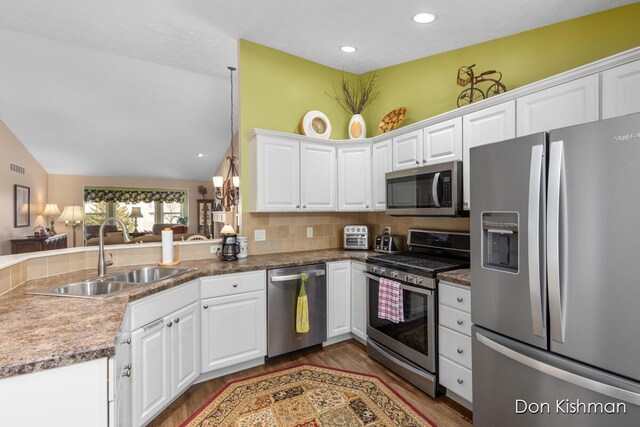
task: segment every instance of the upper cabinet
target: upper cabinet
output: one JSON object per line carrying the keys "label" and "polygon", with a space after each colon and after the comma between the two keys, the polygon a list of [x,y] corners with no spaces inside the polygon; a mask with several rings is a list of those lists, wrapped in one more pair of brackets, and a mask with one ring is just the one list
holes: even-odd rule
{"label": "upper cabinet", "polygon": [[534,133],[595,121],[599,119],[599,74],[594,74],[524,96],[517,99],[517,136],[522,136]]}
{"label": "upper cabinet", "polygon": [[386,188],[385,173],[393,171],[392,140],[390,139],[372,144],[372,210],[377,211],[384,211],[386,208]]}
{"label": "upper cabinet", "polygon": [[515,105],[515,101],[511,101],[463,116],[463,138],[464,142],[463,147],[463,205],[465,209],[470,209],[470,148],[504,140],[514,138],[516,133]]}
{"label": "upper cabinet", "polygon": [[253,142],[255,159],[254,166],[254,186],[255,192],[253,196],[252,211],[261,212],[287,212],[300,210],[300,142],[275,137],[268,135],[262,135]]}
{"label": "upper cabinet", "polygon": [[640,112],[640,61],[636,61],[607,70],[602,73],[602,118],[605,119],[635,113]]}
{"label": "upper cabinet", "polygon": [[303,142],[300,145],[300,191],[301,211],[317,212],[320,211],[335,211],[337,206],[336,163],[336,148],[333,146]]}
{"label": "upper cabinet", "polygon": [[371,163],[372,149],[370,143],[361,143],[338,148],[338,210],[343,211],[366,211],[370,210],[371,204]]}
{"label": "upper cabinet", "polygon": [[417,130],[392,138],[393,154],[393,171],[415,167],[422,164],[422,154],[423,130]]}
{"label": "upper cabinet", "polygon": [[463,139],[462,128],[462,117],[452,119],[423,129],[422,165],[429,165],[458,160],[462,160],[462,143]]}

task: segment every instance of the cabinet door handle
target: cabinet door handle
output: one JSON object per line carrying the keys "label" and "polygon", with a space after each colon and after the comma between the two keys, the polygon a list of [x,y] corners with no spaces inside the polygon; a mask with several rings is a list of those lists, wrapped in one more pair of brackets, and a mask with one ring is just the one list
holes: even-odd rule
{"label": "cabinet door handle", "polygon": [[174,321],[174,323],[177,323],[175,324],[179,323],[180,318],[179,320],[179,318],[175,318]]}
{"label": "cabinet door handle", "polygon": [[208,309],[209,306],[205,304],[204,306],[203,304],[203,309]]}
{"label": "cabinet door handle", "polygon": [[167,323],[167,327],[171,327],[173,323],[171,321]]}
{"label": "cabinet door handle", "polygon": [[458,384],[463,384],[463,382],[464,382],[462,378],[458,378],[457,380]]}
{"label": "cabinet door handle", "polygon": [[420,163],[417,159],[415,163],[418,165],[420,164]]}
{"label": "cabinet door handle", "polygon": [[463,320],[459,319],[458,318],[457,323],[458,325],[462,325],[464,323]]}
{"label": "cabinet door handle", "polygon": [[128,370],[125,370],[122,374],[123,377],[130,377],[131,375],[131,371],[127,369]]}
{"label": "cabinet door handle", "polygon": [[368,204],[364,206],[367,208],[367,210],[370,206]]}
{"label": "cabinet door handle", "polygon": [[233,288],[237,288],[238,286],[238,284],[237,283],[233,283]]}
{"label": "cabinet door handle", "polygon": [[299,203],[297,206],[296,204],[296,208],[300,208],[300,207]]}
{"label": "cabinet door handle", "polygon": [[457,351],[458,354],[462,354],[464,350],[460,348],[458,348]]}
{"label": "cabinet door handle", "polygon": [[306,209],[307,205],[303,205],[302,208],[305,209]]}
{"label": "cabinet door handle", "polygon": [[121,344],[129,344],[131,343],[131,339],[130,337],[126,339],[121,341]]}
{"label": "cabinet door handle", "polygon": [[457,297],[457,300],[460,304],[463,300],[463,297]]}

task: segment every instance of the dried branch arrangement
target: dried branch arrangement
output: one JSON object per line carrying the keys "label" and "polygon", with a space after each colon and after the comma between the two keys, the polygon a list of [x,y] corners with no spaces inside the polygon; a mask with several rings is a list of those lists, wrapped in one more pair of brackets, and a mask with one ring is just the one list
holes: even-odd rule
{"label": "dried branch arrangement", "polygon": [[333,87],[334,91],[333,95],[325,92],[330,98],[334,99],[341,108],[351,115],[360,114],[377,98],[380,93],[375,85],[376,73],[370,74],[364,78],[360,77],[356,85],[345,80],[343,72],[340,86],[340,90],[336,90],[335,84]]}

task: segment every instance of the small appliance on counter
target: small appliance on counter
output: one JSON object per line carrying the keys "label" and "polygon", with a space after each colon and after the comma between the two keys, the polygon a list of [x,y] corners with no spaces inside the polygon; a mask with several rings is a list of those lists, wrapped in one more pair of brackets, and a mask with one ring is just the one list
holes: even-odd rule
{"label": "small appliance on counter", "polygon": [[375,237],[374,248],[375,252],[386,253],[391,253],[403,251],[405,247],[404,240],[403,236],[384,233]]}
{"label": "small appliance on counter", "polygon": [[234,230],[232,226],[227,225],[221,230],[222,246],[222,250],[218,249],[216,253],[219,259],[223,261],[235,261],[238,259],[237,255],[240,251],[239,246],[237,235]]}
{"label": "small appliance on counter", "polygon": [[344,240],[343,249],[350,249],[367,250],[369,247],[369,234],[367,225],[348,225],[344,227]]}

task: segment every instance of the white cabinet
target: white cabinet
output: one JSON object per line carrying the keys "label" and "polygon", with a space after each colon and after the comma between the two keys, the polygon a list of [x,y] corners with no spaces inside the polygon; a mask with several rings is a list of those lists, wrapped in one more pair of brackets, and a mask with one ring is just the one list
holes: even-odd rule
{"label": "white cabinet", "polygon": [[429,165],[458,160],[462,160],[462,118],[458,117],[453,119],[427,127],[423,129],[423,138],[422,161],[422,165]]}
{"label": "white cabinet", "polygon": [[599,120],[599,76],[594,74],[518,98],[517,103],[517,135],[520,136]]}
{"label": "white cabinet", "polygon": [[439,327],[438,342],[440,374],[440,384],[447,388],[447,393],[451,392],[471,403],[472,399],[472,362],[470,300],[471,294],[469,288],[440,281],[438,285],[439,297]]}
{"label": "white cabinet", "polygon": [[640,61],[636,61],[607,70],[602,73],[602,118],[605,119],[640,112]]}
{"label": "white cabinet", "polygon": [[171,358],[172,368],[171,383],[172,396],[177,396],[187,389],[200,374],[200,333],[199,310],[199,303],[196,302],[175,313],[169,317],[169,323],[174,324],[171,328]]}
{"label": "white cabinet", "polygon": [[351,261],[340,261],[336,262],[327,263],[327,309],[328,313],[327,326],[327,337],[330,338],[345,334],[349,334],[351,330]]}
{"label": "white cabinet", "polygon": [[470,160],[470,148],[504,140],[514,138],[516,134],[515,100],[504,103],[463,116],[463,123],[463,200],[465,209],[470,209],[470,169],[472,166]]}
{"label": "white cabinet", "polygon": [[134,331],[132,335],[132,391],[133,395],[132,402],[132,420],[134,426],[143,426],[149,421],[172,399],[171,392],[171,363],[170,330],[164,319],[160,319],[155,322],[143,328]]}
{"label": "white cabinet", "polygon": [[366,342],[367,337],[366,330],[367,307],[366,304],[367,277],[365,275],[365,264],[358,262],[352,262],[351,269],[351,333],[361,340],[362,342]]}
{"label": "white cabinet", "polygon": [[336,162],[336,148],[333,146],[309,143],[304,142],[300,144],[300,191],[301,211],[335,211],[337,205]]}
{"label": "white cabinet", "polygon": [[421,129],[397,136],[392,139],[393,151],[393,171],[415,167],[422,164],[423,134],[423,130]]}
{"label": "white cabinet", "polygon": [[202,287],[203,296],[208,295],[213,297],[202,300],[201,308],[202,320],[201,336],[202,342],[202,372],[208,372],[227,367],[265,356],[267,350],[266,309],[266,276],[265,271],[237,274],[217,277],[210,281],[203,280]]}
{"label": "white cabinet", "polygon": [[254,162],[254,192],[251,209],[255,212],[282,212],[299,211],[300,207],[300,142],[289,140],[267,135],[262,135],[253,141],[252,155]]}
{"label": "white cabinet", "polygon": [[372,149],[369,143],[355,144],[344,147],[339,147],[337,151],[338,159],[338,210],[343,211],[368,211],[371,207],[371,183],[372,179],[371,170],[371,155]]}
{"label": "white cabinet", "polygon": [[377,211],[384,211],[386,208],[386,188],[385,173],[393,171],[392,140],[390,139],[373,144],[372,149],[372,210]]}

